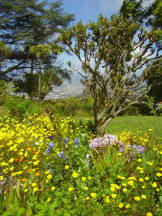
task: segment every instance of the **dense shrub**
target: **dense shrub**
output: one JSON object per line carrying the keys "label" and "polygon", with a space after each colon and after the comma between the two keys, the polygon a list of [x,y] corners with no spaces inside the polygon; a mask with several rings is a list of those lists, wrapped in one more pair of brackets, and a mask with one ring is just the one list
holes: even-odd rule
{"label": "dense shrub", "polygon": [[147,115],[152,115],[150,107],[149,108],[148,104],[142,103],[138,103],[140,104],[133,105],[121,113],[120,115],[145,115],[149,116]]}

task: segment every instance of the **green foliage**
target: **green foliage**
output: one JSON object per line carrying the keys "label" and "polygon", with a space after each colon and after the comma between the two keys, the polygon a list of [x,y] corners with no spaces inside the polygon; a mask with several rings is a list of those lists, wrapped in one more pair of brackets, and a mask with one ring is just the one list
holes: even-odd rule
{"label": "green foliage", "polygon": [[5,80],[0,80],[0,105],[1,105],[7,102],[7,100],[11,97],[9,96],[13,91],[14,93],[15,88],[13,88],[13,83],[4,81]]}
{"label": "green foliage", "polygon": [[[37,49],[38,53],[46,51],[46,56],[42,60],[42,64],[47,65],[45,64],[51,65],[56,58],[56,54],[60,53],[61,48],[57,45],[49,45],[49,44],[49,41],[54,34],[60,32],[60,29],[68,27],[69,23],[73,20],[73,14],[67,14],[63,12],[62,4],[59,0],[48,5],[46,1],[30,0],[29,1],[23,0],[11,0],[7,1],[5,0],[1,0],[0,5],[1,10],[0,13],[1,19],[0,24],[0,28],[1,32],[3,32],[0,36],[0,41],[5,44],[9,47],[11,51],[11,55],[6,59],[8,64],[5,64],[1,72],[0,76],[5,75],[7,76],[16,72],[20,73],[24,73],[29,70],[32,71],[36,68],[38,63],[36,57],[30,51],[31,46],[33,50]],[[49,46],[51,51],[49,52]]]}
{"label": "green foliage", "polygon": [[50,53],[54,54],[58,55],[57,54],[62,52],[62,48],[56,44],[52,43],[53,44],[39,44],[36,46],[32,46],[29,51],[39,59],[40,58],[44,58],[44,57],[49,55]]}
{"label": "green foliage", "polygon": [[[77,56],[81,63],[84,74],[82,74],[83,82],[88,89],[93,100],[93,108],[94,124],[96,129],[96,133],[102,135],[105,133],[105,129],[107,124],[120,113],[132,105],[137,103],[145,95],[147,91],[142,88],[138,94],[135,93],[136,88],[144,82],[143,77],[137,73],[139,69],[143,70],[144,65],[150,66],[150,65],[155,59],[155,53],[157,53],[157,58],[161,56],[158,49],[154,48],[157,42],[159,42],[161,36],[159,31],[146,31],[139,23],[135,22],[131,19],[126,19],[121,16],[112,16],[110,20],[109,20],[101,15],[96,22],[91,22],[86,25],[80,22],[66,31],[62,31],[60,39],[69,49],[73,53]],[[139,46],[141,51],[139,53]]]}
{"label": "green foliage", "polygon": [[154,63],[152,68],[149,68],[145,70],[145,72],[144,77],[147,83],[147,84],[151,86],[150,90],[148,94],[148,96],[153,98],[153,103],[155,104],[161,101],[162,101],[162,94],[161,96],[162,88],[162,60],[160,59],[158,60]]}
{"label": "green foliage", "polygon": [[[15,91],[20,92],[27,93],[30,98],[34,99],[38,98],[39,100],[43,100],[45,96],[49,93],[50,90],[52,90],[53,86],[54,85],[58,86],[62,84],[62,79],[63,73],[65,75],[67,79],[70,79],[69,73],[59,67],[54,67],[50,69],[48,69],[40,74],[38,73],[25,73],[23,79],[15,80],[15,82],[14,83],[17,88],[17,90]],[[61,77],[60,75],[61,73]]]}
{"label": "green foliage", "polygon": [[0,41],[0,61],[1,61],[7,57],[11,54],[10,51],[10,49],[4,42]]}
{"label": "green foliage", "polygon": [[120,14],[126,18],[132,19],[134,21],[143,22],[145,17],[145,10],[142,6],[142,5],[144,1],[144,0],[137,1],[135,0],[124,0],[120,9]]}
{"label": "green foliage", "polygon": [[43,108],[39,103],[35,103],[28,99],[25,100],[15,96],[11,96],[13,97],[9,97],[8,99],[2,107],[6,108],[9,112],[9,116],[10,115],[14,118],[22,119],[26,116],[31,115],[35,113],[42,113],[44,109]]}

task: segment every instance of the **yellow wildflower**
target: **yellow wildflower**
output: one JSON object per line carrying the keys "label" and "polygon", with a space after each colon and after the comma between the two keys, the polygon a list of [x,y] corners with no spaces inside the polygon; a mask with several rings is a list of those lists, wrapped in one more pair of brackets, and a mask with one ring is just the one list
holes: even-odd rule
{"label": "yellow wildflower", "polygon": [[86,177],[82,177],[82,181],[86,181],[87,178]]}
{"label": "yellow wildflower", "polygon": [[149,181],[149,177],[147,175],[145,178],[146,181]]}
{"label": "yellow wildflower", "polygon": [[5,178],[3,176],[0,176],[0,181],[1,181]]}
{"label": "yellow wildflower", "polygon": [[117,194],[112,194],[111,196],[114,200],[117,196]]}
{"label": "yellow wildflower", "polygon": [[139,182],[144,182],[144,179],[143,178],[139,178]]}
{"label": "yellow wildflower", "polygon": [[116,189],[116,187],[112,186],[111,188],[110,186],[110,189],[113,193]]}
{"label": "yellow wildflower", "polygon": [[108,202],[109,204],[110,200],[109,196],[106,196],[105,201],[107,204]]}
{"label": "yellow wildflower", "polygon": [[64,169],[65,167],[65,170],[67,170],[69,169],[69,165],[65,165]]}
{"label": "yellow wildflower", "polygon": [[74,191],[74,187],[69,187],[68,190],[70,192]]}
{"label": "yellow wildflower", "polygon": [[145,195],[141,195],[142,200],[143,199],[146,199],[148,197]]}
{"label": "yellow wildflower", "polygon": [[86,186],[85,186],[82,188],[86,191],[88,191],[88,187]]}
{"label": "yellow wildflower", "polygon": [[150,163],[149,161],[145,163],[148,164],[150,166],[154,165],[153,164],[152,160]]}
{"label": "yellow wildflower", "polygon": [[127,209],[130,208],[130,204],[126,204],[125,208]]}
{"label": "yellow wildflower", "polygon": [[145,215],[148,216],[152,216],[154,215],[150,212],[149,212]]}
{"label": "yellow wildflower", "polygon": [[14,162],[14,158],[10,158],[9,163],[13,163]]}
{"label": "yellow wildflower", "polygon": [[52,186],[51,189],[51,191],[55,191],[56,187],[54,186]]}
{"label": "yellow wildflower", "polygon": [[141,199],[139,196],[135,196],[134,199],[136,201],[140,201]]}
{"label": "yellow wildflower", "polygon": [[36,183],[32,183],[32,187],[36,187],[38,185]]}
{"label": "yellow wildflower", "polygon": [[128,183],[131,187],[132,186],[134,185],[134,181],[128,181]]}
{"label": "yellow wildflower", "polygon": [[23,190],[24,192],[25,193],[29,190],[26,188]]}
{"label": "yellow wildflower", "polygon": [[47,179],[50,180],[52,179],[52,175],[50,173],[48,176],[47,174]]}
{"label": "yellow wildflower", "polygon": [[123,188],[123,192],[127,193],[126,192],[128,191],[127,188]]}
{"label": "yellow wildflower", "polygon": [[162,175],[162,173],[158,173],[160,172],[156,173],[157,178],[158,177],[161,177]]}
{"label": "yellow wildflower", "polygon": [[122,204],[121,202],[119,205],[119,208],[123,208],[124,206],[123,202]]}
{"label": "yellow wildflower", "polygon": [[73,172],[72,175],[73,178],[76,178],[80,175],[76,172]]}
{"label": "yellow wildflower", "polygon": [[97,198],[96,197],[97,194],[93,192],[91,194],[90,192],[90,196],[93,198]]}
{"label": "yellow wildflower", "polygon": [[85,198],[86,201],[90,200],[90,197],[89,196]]}
{"label": "yellow wildflower", "polygon": [[157,186],[158,186],[156,182],[155,181],[152,185],[153,188],[157,188]]}
{"label": "yellow wildflower", "polygon": [[160,192],[160,188],[156,188],[156,191],[159,192]]}
{"label": "yellow wildflower", "polygon": [[50,202],[51,200],[50,196],[46,201],[46,202]]}
{"label": "yellow wildflower", "polygon": [[35,192],[39,190],[39,188],[38,187],[34,187],[33,190],[33,192]]}

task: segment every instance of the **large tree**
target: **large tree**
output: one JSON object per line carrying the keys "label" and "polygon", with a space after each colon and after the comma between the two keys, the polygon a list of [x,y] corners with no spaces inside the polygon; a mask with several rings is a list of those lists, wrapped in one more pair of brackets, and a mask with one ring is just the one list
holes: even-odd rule
{"label": "large tree", "polygon": [[[62,5],[60,1],[56,1],[50,4],[47,4],[46,1],[40,0],[0,0],[0,41],[6,44],[10,48],[11,52],[9,57],[5,59],[5,64],[1,67],[0,74],[0,78],[11,76],[11,74],[29,71],[32,73],[37,67],[38,62],[35,55],[31,54],[30,49],[32,46],[36,46],[40,44],[47,44],[51,42],[55,42],[56,38],[56,34],[58,34],[62,28],[66,28],[70,23],[73,19],[73,14],[65,14],[63,10]],[[52,66],[52,61],[58,56],[51,54],[42,59],[42,64],[47,64]]]}
{"label": "large tree", "polygon": [[120,9],[120,13],[122,16],[132,20],[137,21],[144,25],[151,26],[155,28],[161,28],[162,26],[162,15],[161,10],[162,12],[162,7],[161,0],[155,0],[150,2],[145,0],[124,0]]}
{"label": "large tree", "polygon": [[144,76],[144,78],[149,86],[150,86],[150,91],[149,89],[148,96],[149,96],[153,98],[154,105],[155,107],[158,102],[162,101],[162,58],[160,59],[159,59],[153,63],[151,68],[147,68],[145,71]]}
{"label": "large tree", "polygon": [[36,98],[42,101],[45,97],[53,87],[53,85],[57,85],[58,86],[62,84],[62,80],[65,79],[71,80],[70,72],[66,69],[60,66],[53,65],[48,59],[49,57],[53,56],[53,64],[56,59],[57,55],[62,52],[63,48],[58,45],[54,43],[50,43],[52,44],[40,44],[36,46],[32,46],[30,49],[30,53],[32,54],[35,59],[35,67],[36,71],[31,71],[27,73],[24,74],[23,79],[18,79],[14,81],[15,85],[17,88],[17,92],[26,92],[30,98],[34,99]]}
{"label": "large tree", "polygon": [[[151,1],[151,3],[147,5],[143,3],[148,3],[144,0],[124,0],[120,10],[120,14],[125,17],[132,20],[136,21],[143,25],[156,30],[159,30],[159,34],[161,31],[161,36],[162,34],[162,4],[161,0],[157,0]],[[151,85],[150,90],[147,95],[153,97],[154,101],[155,104],[162,99],[161,93],[162,89],[162,72],[161,74],[162,66],[162,59],[158,60],[154,63],[153,64],[151,68],[150,67],[146,68],[144,77],[148,85]],[[162,48],[162,43],[158,41],[157,40],[156,46],[160,49]]]}
{"label": "large tree", "polygon": [[60,40],[64,42],[67,45],[71,52],[75,54],[81,62],[83,73],[82,72],[83,81],[89,88],[93,101],[93,106],[94,122],[97,134],[104,135],[107,124],[121,112],[138,101],[147,91],[142,89],[139,94],[134,90],[144,82],[141,70],[143,70],[145,65],[150,65],[155,59],[159,58],[159,50],[154,46],[160,38],[159,31],[152,31],[148,32],[137,23],[133,23],[131,20],[116,16],[113,16],[111,20],[100,16],[97,22],[91,22],[86,25],[79,23],[73,27],[66,31],[63,31]]}

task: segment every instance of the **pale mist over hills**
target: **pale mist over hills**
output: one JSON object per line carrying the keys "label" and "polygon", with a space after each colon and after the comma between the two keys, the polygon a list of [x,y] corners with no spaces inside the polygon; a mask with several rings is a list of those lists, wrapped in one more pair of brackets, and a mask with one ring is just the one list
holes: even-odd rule
{"label": "pale mist over hills", "polygon": [[85,87],[81,84],[80,80],[80,76],[76,74],[72,76],[72,80],[70,82],[68,81],[64,81],[62,85],[60,86],[53,86],[53,90],[47,95],[45,99],[54,99],[70,97],[81,96],[84,88]]}

